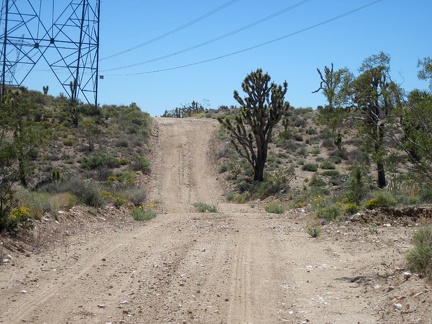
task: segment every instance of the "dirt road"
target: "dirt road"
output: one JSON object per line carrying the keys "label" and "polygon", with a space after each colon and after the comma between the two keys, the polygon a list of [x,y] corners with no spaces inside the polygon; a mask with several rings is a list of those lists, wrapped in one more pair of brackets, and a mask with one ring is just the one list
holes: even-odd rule
{"label": "dirt road", "polygon": [[[100,230],[65,238],[65,242],[54,249],[38,254],[16,256],[11,263],[0,267],[0,323],[231,323],[390,323],[420,320],[430,324],[429,310],[430,296],[421,280],[407,282],[414,291],[409,297],[407,289],[394,285],[394,280],[401,281],[397,268],[402,262],[404,253],[409,249],[409,230],[393,227],[379,227],[377,235],[365,227],[343,224],[325,228],[320,237],[314,240],[304,231],[310,216],[303,210],[290,211],[282,215],[267,214],[259,204],[238,205],[225,203],[212,160],[213,148],[211,140],[218,127],[216,121],[197,119],[157,119],[150,196],[163,202],[164,213],[146,223],[108,225]],[[197,213],[191,203],[200,202],[217,205],[218,213]],[[404,310],[418,309],[418,313],[395,311],[392,296],[407,293],[407,297],[400,302]]]}

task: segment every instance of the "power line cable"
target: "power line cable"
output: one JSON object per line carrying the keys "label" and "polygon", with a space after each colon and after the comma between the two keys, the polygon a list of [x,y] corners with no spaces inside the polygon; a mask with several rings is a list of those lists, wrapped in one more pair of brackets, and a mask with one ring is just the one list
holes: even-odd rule
{"label": "power line cable", "polygon": [[212,58],[187,64],[172,67],[168,68],[134,73],[122,74],[106,75],[109,76],[131,76],[149,74],[164,72],[198,65],[232,56],[252,50],[261,47],[274,43],[293,36],[316,28],[331,22],[347,16],[383,1],[384,0],[376,0],[352,10],[348,11],[344,13],[334,17],[308,27],[304,28],[292,33],[276,38],[266,42],[262,43],[240,50],[219,56]]}
{"label": "power line cable", "polygon": [[150,63],[171,57],[205,46],[228,37],[236,34],[250,28],[269,20],[274,18],[298,7],[312,0],[303,0],[297,3],[256,21],[235,30],[212,39],[204,42],[185,49],[174,52],[173,53],[158,57],[148,60],[128,65],[102,70],[102,72],[114,71],[134,67]]}
{"label": "power line cable", "polygon": [[111,55],[103,58],[101,60],[105,60],[133,51],[157,41],[166,37],[182,30],[208,17],[212,15],[233,4],[240,0],[232,0],[195,19],[187,23],[176,28],[161,35],[153,38],[145,42],[127,49]]}

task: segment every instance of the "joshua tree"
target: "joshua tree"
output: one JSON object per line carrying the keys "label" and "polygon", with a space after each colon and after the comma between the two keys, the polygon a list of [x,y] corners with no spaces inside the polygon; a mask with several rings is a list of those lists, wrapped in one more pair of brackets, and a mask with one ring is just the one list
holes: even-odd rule
{"label": "joshua tree", "polygon": [[227,129],[231,136],[232,142],[238,153],[250,163],[254,170],[254,181],[263,181],[264,169],[267,158],[268,145],[270,141],[273,128],[281,119],[288,110],[290,106],[284,99],[288,86],[286,81],[283,86],[270,83],[271,78],[267,73],[263,73],[262,69],[259,69],[246,76],[242,84],[242,89],[247,95],[245,98],[241,98],[238,92],[234,90],[234,97],[241,106],[240,109],[233,122],[227,117],[222,117],[217,120]]}

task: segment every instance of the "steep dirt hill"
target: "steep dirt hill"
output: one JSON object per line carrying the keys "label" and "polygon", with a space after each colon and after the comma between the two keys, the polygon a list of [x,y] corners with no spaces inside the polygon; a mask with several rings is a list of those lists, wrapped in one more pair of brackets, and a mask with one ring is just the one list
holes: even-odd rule
{"label": "steep dirt hill", "polygon": [[[306,228],[311,217],[303,208],[278,215],[265,213],[260,203],[240,205],[224,203],[214,166],[212,138],[218,127],[217,121],[205,119],[157,119],[155,123],[150,198],[162,202],[164,212],[150,222],[129,224],[116,223],[67,237],[58,247],[38,254],[17,255],[7,264],[0,266],[0,323],[287,323],[432,323],[430,286],[416,276],[404,274],[404,256],[409,247],[412,228],[384,225],[372,228],[354,222],[325,226],[320,236],[314,239],[307,234]],[[197,213],[192,204],[198,202],[217,205],[218,213]]]}

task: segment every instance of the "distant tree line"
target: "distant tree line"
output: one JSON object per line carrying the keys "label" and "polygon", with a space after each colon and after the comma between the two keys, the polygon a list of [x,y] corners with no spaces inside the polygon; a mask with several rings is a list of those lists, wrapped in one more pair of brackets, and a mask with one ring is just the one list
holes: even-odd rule
{"label": "distant tree line", "polygon": [[192,117],[207,112],[207,109],[204,108],[202,104],[198,103],[199,102],[192,101],[192,103],[187,105],[183,105],[182,107],[177,107],[171,110],[165,110],[164,114],[161,116],[163,117],[184,118],[188,117]]}

